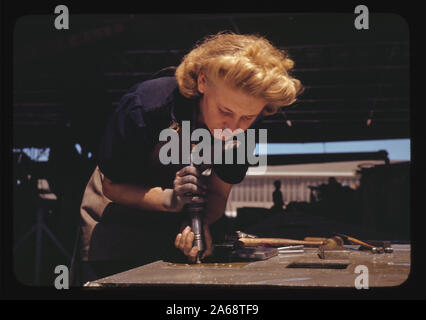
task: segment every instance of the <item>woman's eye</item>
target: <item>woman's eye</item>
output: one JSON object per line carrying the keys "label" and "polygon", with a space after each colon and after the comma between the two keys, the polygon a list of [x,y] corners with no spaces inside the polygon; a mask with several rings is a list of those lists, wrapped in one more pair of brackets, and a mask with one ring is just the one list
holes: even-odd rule
{"label": "woman's eye", "polygon": [[230,116],[228,115],[232,115],[231,114],[230,112],[227,112],[221,109],[219,109],[222,114]]}
{"label": "woman's eye", "polygon": [[245,119],[243,120],[249,121],[255,118],[252,116],[245,116],[241,118]]}

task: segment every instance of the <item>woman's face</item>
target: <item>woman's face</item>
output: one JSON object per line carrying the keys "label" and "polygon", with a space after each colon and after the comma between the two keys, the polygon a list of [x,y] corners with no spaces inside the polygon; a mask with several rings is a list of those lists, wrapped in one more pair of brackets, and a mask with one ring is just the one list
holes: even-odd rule
{"label": "woman's face", "polygon": [[252,123],[262,111],[267,103],[266,100],[253,97],[245,93],[241,90],[231,88],[222,81],[216,81],[214,84],[203,75],[201,73],[198,78],[198,89],[202,96],[200,100],[200,115],[199,120],[207,126],[211,133],[215,138],[225,140],[233,136],[224,132],[221,136],[214,132],[215,129],[220,129],[222,130],[229,129],[233,132],[238,129],[245,131],[249,128]]}

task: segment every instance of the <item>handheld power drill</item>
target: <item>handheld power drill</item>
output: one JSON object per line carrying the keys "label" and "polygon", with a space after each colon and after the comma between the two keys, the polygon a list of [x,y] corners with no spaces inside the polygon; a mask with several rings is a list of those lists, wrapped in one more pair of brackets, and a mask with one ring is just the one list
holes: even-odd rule
{"label": "handheld power drill", "polygon": [[[194,241],[193,245],[198,247],[198,252],[196,260],[196,263],[202,263],[200,258],[204,250],[205,250],[203,236],[203,219],[204,203],[191,203],[186,205],[186,210],[189,214],[191,222],[191,228],[194,235]],[[191,149],[190,161],[190,165],[196,167],[193,162],[192,153]],[[191,193],[187,196],[197,196],[199,195]]]}

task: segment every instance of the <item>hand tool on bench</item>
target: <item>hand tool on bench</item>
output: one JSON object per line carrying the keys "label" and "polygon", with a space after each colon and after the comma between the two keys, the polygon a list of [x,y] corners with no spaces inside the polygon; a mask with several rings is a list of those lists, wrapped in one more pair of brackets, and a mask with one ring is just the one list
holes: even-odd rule
{"label": "hand tool on bench", "polygon": [[208,261],[213,261],[218,262],[242,261],[240,260],[248,261],[265,260],[277,255],[279,251],[277,248],[261,246],[255,247],[245,247],[237,246],[235,241],[231,242],[227,242],[213,245],[213,255],[207,258]]}
{"label": "hand tool on bench", "polygon": [[304,247],[304,245],[291,245],[293,246],[288,246],[280,247],[276,248],[278,249],[278,254],[290,254],[299,253],[303,253],[305,252]]}
{"label": "hand tool on bench", "polygon": [[322,237],[305,237],[304,240],[307,241],[324,241],[328,238]]}
{"label": "hand tool on bench", "polygon": [[258,238],[258,236],[256,235],[250,234],[240,231],[236,231],[237,239],[242,238]]}
{"label": "hand tool on bench", "polygon": [[280,251],[291,250],[304,249],[304,245],[292,245],[294,246],[290,246],[278,247],[277,249]]}
{"label": "hand tool on bench", "polygon": [[[391,247],[391,243],[390,241],[374,240],[364,240],[364,242],[365,242],[376,247],[380,247],[383,248],[385,253],[391,253],[393,252],[393,248]],[[363,248],[362,245],[360,249]]]}
{"label": "hand tool on bench", "polygon": [[337,234],[337,235],[343,238],[352,243],[357,244],[364,247],[369,249],[374,253],[382,253],[384,252],[384,248],[382,247],[377,247],[368,243],[352,237],[342,234]]}
{"label": "hand tool on bench", "polygon": [[[228,240],[222,244],[216,244],[213,251],[215,258],[224,259],[230,259],[261,260],[267,259],[280,253],[296,253],[296,249],[307,247],[321,248],[323,250],[330,250],[342,248],[344,243],[342,238],[335,236],[331,238],[324,238],[324,240],[312,241],[307,241],[283,238],[260,238],[255,235],[252,235],[239,231],[233,235],[225,237]],[[278,249],[283,246],[287,246],[284,248]]]}
{"label": "hand tool on bench", "polygon": [[[321,259],[325,259],[325,250],[332,250],[335,248],[328,246],[320,246],[319,248],[318,257]],[[322,241],[326,242],[327,240],[327,238],[321,237],[305,237],[304,240],[307,241]],[[344,243],[343,239],[341,237],[337,236],[333,237],[336,238],[337,238],[339,242],[339,247],[336,249],[339,249],[343,247]]]}
{"label": "hand tool on bench", "polygon": [[276,247],[281,246],[299,245],[303,245],[307,247],[322,247],[325,249],[330,249],[339,248],[343,247],[343,241],[340,237],[336,236],[334,237],[325,239],[325,240],[308,241],[283,238],[239,238],[237,242],[241,246],[247,247],[254,246],[259,246],[263,245]]}
{"label": "hand tool on bench", "polygon": [[[391,242],[389,241],[367,240],[362,241],[352,237],[349,237],[356,240],[359,242],[352,242],[348,239],[345,237],[349,242],[357,244],[360,244],[360,250],[365,249],[371,250],[376,253],[380,253],[383,251],[386,253],[391,253],[393,252],[393,248],[391,246]],[[317,237],[305,237],[304,240],[309,241],[313,241],[324,240],[327,238]],[[343,236],[345,236],[341,234],[337,235]],[[364,243],[368,245],[365,245],[360,243]]]}
{"label": "hand tool on bench", "polygon": [[298,245],[303,245],[309,247],[317,247],[323,244],[324,241],[307,241],[290,239],[282,238],[239,238],[237,242],[241,246],[247,247],[256,246],[270,246],[277,247],[281,246]]}

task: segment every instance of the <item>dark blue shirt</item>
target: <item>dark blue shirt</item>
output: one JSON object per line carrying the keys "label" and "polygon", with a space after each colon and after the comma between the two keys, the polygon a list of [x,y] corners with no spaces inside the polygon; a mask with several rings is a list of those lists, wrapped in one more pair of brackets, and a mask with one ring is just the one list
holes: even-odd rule
{"label": "dark blue shirt", "polygon": [[[121,99],[119,104],[110,118],[107,124],[106,130],[101,142],[98,165],[102,173],[114,182],[131,183],[150,186],[172,187],[175,173],[184,166],[162,165],[158,160],[158,153],[156,160],[154,151],[158,148],[160,132],[174,123],[181,125],[182,121],[193,121],[194,112],[198,112],[199,104],[199,99],[189,99],[180,94],[176,79],[172,77],[162,77],[135,84]],[[214,172],[224,181],[231,184],[240,183],[244,178],[248,168],[248,164],[234,164],[213,165]],[[260,116],[255,122],[259,122]]]}

